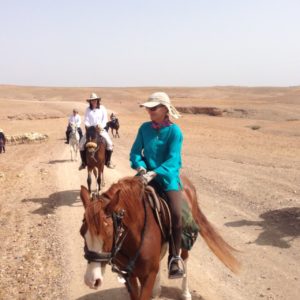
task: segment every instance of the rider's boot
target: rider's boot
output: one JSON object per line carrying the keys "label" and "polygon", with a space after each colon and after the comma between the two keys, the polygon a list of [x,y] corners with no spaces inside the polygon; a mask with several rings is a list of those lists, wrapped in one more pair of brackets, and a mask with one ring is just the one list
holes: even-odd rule
{"label": "rider's boot", "polygon": [[111,160],[112,152],[114,151],[110,150],[107,150],[106,148],[105,155],[106,159],[105,160],[105,164],[107,167],[112,169],[116,167],[114,166],[116,165],[112,164]]}
{"label": "rider's boot", "polygon": [[80,153],[82,163],[81,164],[79,168],[79,170],[85,169],[86,165],[86,152],[85,150],[81,150]]}
{"label": "rider's boot", "polygon": [[69,144],[69,133],[67,130],[66,135],[66,140],[65,144]]}
{"label": "rider's boot", "polygon": [[181,231],[179,231],[179,232],[175,234],[173,232],[173,237],[169,243],[169,250],[170,248],[168,260],[169,275],[169,279],[184,278],[185,274],[184,270],[181,268],[180,264],[182,265],[183,262],[179,254],[179,251],[181,243]]}
{"label": "rider's boot", "polygon": [[172,217],[172,232],[169,243],[169,258],[168,262],[169,276],[170,279],[177,278],[181,278],[185,276],[185,273],[183,261],[180,256],[181,243],[182,227],[182,218],[181,214],[182,204],[181,206],[182,200],[182,193],[179,191],[169,191],[167,193],[169,200],[169,205]]}

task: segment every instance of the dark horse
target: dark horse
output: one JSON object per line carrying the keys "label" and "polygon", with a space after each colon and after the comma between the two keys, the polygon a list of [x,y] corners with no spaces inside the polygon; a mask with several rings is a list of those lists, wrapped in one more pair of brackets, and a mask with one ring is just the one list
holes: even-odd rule
{"label": "dark horse", "polygon": [[[118,131],[120,126],[118,118],[113,118],[115,119],[111,119],[111,121],[107,122],[105,129],[108,131],[110,127],[111,128],[111,132],[114,138],[118,137],[118,138],[120,137]],[[115,129],[115,134],[114,132]]]}
{"label": "dark horse", "polygon": [[6,139],[4,133],[0,132],[0,153],[3,153],[1,152],[5,153],[5,149]]}
{"label": "dark horse", "polygon": [[87,129],[86,138],[87,136],[86,151],[86,159],[88,174],[87,181],[88,189],[91,194],[91,188],[92,178],[91,173],[93,172],[97,181],[97,194],[101,190],[101,186],[104,186],[105,182],[104,181],[104,176],[105,154],[106,144],[104,138],[100,136],[99,131],[99,127],[92,126]]}
{"label": "dark horse", "polygon": [[[160,261],[166,252],[168,243],[164,237],[147,199],[144,185],[139,177],[125,177],[114,184],[104,193],[98,196],[95,200],[91,199],[87,189],[82,186],[80,195],[85,209],[85,216],[80,231],[85,241],[85,257],[88,261],[85,277],[85,283],[91,288],[97,289],[103,283],[103,273],[107,263],[112,264],[112,270],[124,278],[131,300],[147,300],[160,294],[159,271]],[[198,206],[195,186],[185,177],[181,177],[184,185],[184,195],[194,218],[200,229],[200,233],[214,254],[233,272],[237,272],[239,268],[239,263],[232,254],[234,250],[217,232],[209,222]],[[187,300],[191,299],[186,275],[182,280],[182,298]],[[186,270],[188,255],[188,250],[181,248],[181,255]]]}

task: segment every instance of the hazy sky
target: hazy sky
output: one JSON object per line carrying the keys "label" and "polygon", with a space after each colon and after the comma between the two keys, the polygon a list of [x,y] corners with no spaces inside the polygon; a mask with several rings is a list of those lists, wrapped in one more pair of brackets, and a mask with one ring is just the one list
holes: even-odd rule
{"label": "hazy sky", "polygon": [[0,84],[11,84],[57,86],[208,86],[216,85],[271,86],[283,86],[300,85],[300,0],[138,0],[18,0],[0,0]]}

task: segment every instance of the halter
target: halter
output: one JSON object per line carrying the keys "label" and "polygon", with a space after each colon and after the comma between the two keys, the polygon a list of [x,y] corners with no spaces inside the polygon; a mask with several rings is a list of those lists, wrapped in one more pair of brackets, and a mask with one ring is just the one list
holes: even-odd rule
{"label": "halter", "polygon": [[[114,230],[112,251],[99,253],[98,252],[90,251],[85,242],[84,251],[84,257],[89,263],[93,262],[102,263],[107,263],[112,266],[112,271],[118,274],[123,277],[126,282],[128,290],[131,291],[131,284],[129,278],[134,268],[137,259],[140,253],[141,249],[144,239],[147,220],[147,216],[146,205],[144,195],[143,200],[143,206],[145,215],[144,222],[141,234],[141,241],[138,249],[133,258],[129,258],[128,264],[123,268],[119,268],[116,264],[115,260],[117,255],[121,249],[124,241],[128,233],[126,230],[126,226],[121,222],[125,214],[124,208],[117,212],[113,212],[112,215],[107,217],[112,217]],[[82,222],[85,223],[85,218]]]}
{"label": "halter", "polygon": [[[110,252],[104,252],[100,253],[92,251],[90,251],[85,242],[84,249],[84,257],[88,262],[89,263],[94,262],[101,263],[103,262],[111,264],[111,260],[114,258],[121,248],[125,238],[126,238],[127,234],[127,232],[123,235],[125,231],[124,224],[123,226],[122,219],[124,216],[125,211],[121,209],[118,213],[114,212],[113,211],[112,216],[108,216],[108,217],[113,219],[114,232],[113,241],[112,251]],[[85,223],[86,222],[84,218],[83,223]]]}

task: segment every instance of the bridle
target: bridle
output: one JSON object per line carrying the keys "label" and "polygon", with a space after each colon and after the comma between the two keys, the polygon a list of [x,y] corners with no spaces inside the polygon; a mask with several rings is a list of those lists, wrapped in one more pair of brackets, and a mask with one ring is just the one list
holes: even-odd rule
{"label": "bridle", "polygon": [[[128,233],[126,226],[123,224],[122,220],[125,214],[124,208],[117,212],[112,212],[111,216],[106,215],[108,218],[112,217],[114,230],[113,237],[113,243],[111,252],[104,252],[100,253],[89,250],[85,240],[84,251],[84,257],[89,263],[93,262],[102,263],[107,263],[112,266],[112,271],[119,274],[126,281],[127,287],[130,292],[131,286],[129,279],[141,250],[142,245],[144,240],[146,224],[147,224],[147,215],[145,199],[145,193],[143,196],[143,205],[145,217],[144,218],[144,222],[141,234],[141,241],[139,247],[137,251],[133,257],[128,257],[129,261],[124,268],[119,268],[117,265],[117,260],[116,256],[120,251],[122,247],[124,241]],[[87,222],[84,218],[83,225]],[[82,233],[83,237],[86,232]],[[87,226],[86,229],[87,232]]]}
{"label": "bridle", "polygon": [[[113,222],[114,231],[113,240],[112,251],[110,252],[104,252],[100,253],[92,251],[89,250],[85,240],[84,251],[84,257],[88,262],[89,263],[93,262],[102,263],[107,263],[111,264],[113,259],[117,254],[120,250],[125,239],[127,235],[127,232],[125,232],[125,228],[122,222],[125,212],[124,210],[120,210],[119,212],[113,212],[111,216],[107,216],[107,218],[112,218]],[[83,227],[86,223],[86,220],[84,218],[83,223]],[[86,233],[83,233],[83,237],[84,235]],[[87,231],[87,226],[86,229]]]}

